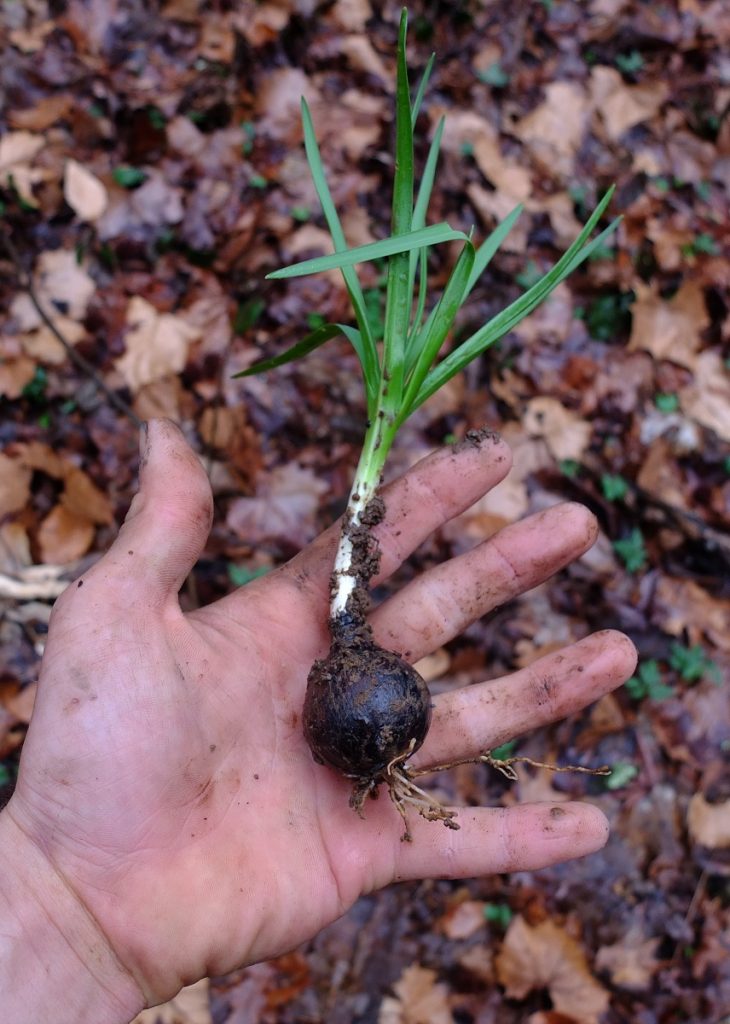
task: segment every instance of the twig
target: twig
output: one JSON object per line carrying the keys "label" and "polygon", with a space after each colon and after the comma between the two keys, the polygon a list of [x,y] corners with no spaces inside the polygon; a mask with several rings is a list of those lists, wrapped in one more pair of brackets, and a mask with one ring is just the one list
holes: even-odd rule
{"label": "twig", "polygon": [[71,360],[82,373],[89,377],[115,408],[129,419],[138,429],[142,426],[142,422],[129,405],[110,389],[94,366],[70,344],[41,304],[34,289],[31,276],[24,269],[20,255],[7,233],[4,231],[0,233],[0,242],[14,265],[21,287],[26,291],[34,307],[44,323],[62,346]]}

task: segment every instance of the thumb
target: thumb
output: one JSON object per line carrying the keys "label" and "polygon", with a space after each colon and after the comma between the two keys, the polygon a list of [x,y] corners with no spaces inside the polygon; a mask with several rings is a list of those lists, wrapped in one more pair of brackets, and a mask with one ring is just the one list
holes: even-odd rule
{"label": "thumb", "polygon": [[129,599],[144,592],[147,600],[162,603],[175,597],[204,547],[212,524],[213,502],[209,481],[201,463],[177,426],[168,419],[153,419],[148,422],[140,437],[141,456],[139,490],[133,500],[119,535],[103,560],[108,576],[113,576],[118,584],[127,583],[124,589]]}

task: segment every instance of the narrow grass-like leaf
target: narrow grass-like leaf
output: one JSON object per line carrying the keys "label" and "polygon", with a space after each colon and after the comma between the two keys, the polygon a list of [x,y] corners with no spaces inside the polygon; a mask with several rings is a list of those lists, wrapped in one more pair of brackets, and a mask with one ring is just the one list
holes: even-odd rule
{"label": "narrow grass-like leaf", "polygon": [[426,330],[418,336],[417,343],[418,356],[412,373],[407,383],[397,421],[399,426],[407,417],[413,403],[433,362],[436,358],[463,302],[475,259],[475,249],[471,242],[467,242],[461,252]]}
{"label": "narrow grass-like leaf", "polygon": [[562,257],[536,284],[464,342],[432,370],[425,379],[421,390],[411,406],[413,410],[488,347],[511,330],[546,298],[554,288],[590,255],[616,227],[620,219],[616,220],[594,240],[586,245],[586,240],[610,201],[614,188],[612,187],[601,201],[578,237]]}
{"label": "narrow grass-like leaf", "polygon": [[468,296],[515,223],[524,209],[523,204],[518,204],[487,238],[477,250],[470,278],[466,288],[464,299]]}
{"label": "narrow grass-like leaf", "polygon": [[465,241],[468,237],[464,232],[453,229],[445,221],[413,232],[390,236],[383,240],[304,261],[269,273],[266,279],[287,279],[355,265],[399,254],[405,254],[423,247],[455,240]]}
{"label": "narrow grass-like leaf", "polygon": [[[442,117],[437,126],[429,151],[419,186],[412,219],[412,229],[416,230],[425,226],[426,216],[431,195],[445,122],[446,118]],[[413,292],[418,254],[412,251],[410,258],[409,269],[409,289]],[[420,322],[420,317],[414,320],[414,329]]]}
{"label": "narrow grass-like leaf", "polygon": [[[417,308],[413,316],[411,327],[406,343],[405,350],[406,365],[405,374],[409,372],[408,361],[408,354],[411,349],[414,338],[420,330],[425,309],[428,281],[427,276],[428,272],[427,261],[428,252],[427,248],[422,248],[417,254],[419,270],[419,284]],[[409,294],[413,295],[414,278],[409,277]],[[414,254],[412,252],[411,260]]]}
{"label": "narrow grass-like leaf", "polygon": [[[331,195],[324,170],[311,116],[306,100],[302,96],[301,111],[305,150],[313,181],[332,238],[334,250],[341,251],[348,248],[339,217]],[[366,380],[376,377],[380,371],[378,353],[369,323],[366,305],[360,283],[355,270],[351,267],[342,267],[342,273],[348,291],[362,339],[363,353],[361,359]]]}
{"label": "narrow grass-like leaf", "polygon": [[350,342],[355,350],[361,363],[366,391],[368,417],[374,416],[376,411],[378,392],[379,372],[375,375],[369,374],[365,361],[365,345],[360,331],[349,325],[337,324],[341,331]]}
{"label": "narrow grass-like leaf", "polygon": [[[397,54],[395,166],[392,211],[392,241],[397,242],[408,236],[415,237],[431,230],[425,227],[421,232],[411,232],[413,209],[414,177],[413,130],[406,55],[407,12],[404,7],[401,13]],[[383,371],[388,374],[389,405],[396,408],[402,395],[404,371],[404,355],[412,304],[412,290],[410,278],[410,246],[408,250],[401,248],[393,252],[388,264],[388,275],[383,342]]]}
{"label": "narrow grass-like leaf", "polygon": [[[278,367],[308,354],[332,338],[344,332],[343,325],[330,323],[317,328],[296,344],[277,356],[257,362],[245,370],[233,375],[236,378],[256,375]],[[362,356],[358,353],[362,362]]]}
{"label": "narrow grass-like leaf", "polygon": [[432,53],[426,65],[413,102],[411,110],[411,118],[412,128],[415,128],[415,124],[419,114],[425,92],[435,61],[435,53]]}

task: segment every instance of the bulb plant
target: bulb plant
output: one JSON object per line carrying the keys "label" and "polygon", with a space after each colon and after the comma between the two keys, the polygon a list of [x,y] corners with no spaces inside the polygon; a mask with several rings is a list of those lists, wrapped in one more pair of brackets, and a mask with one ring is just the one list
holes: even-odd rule
{"label": "bulb plant", "polygon": [[[477,248],[471,236],[444,223],[425,225],[444,126],[443,117],[436,128],[417,190],[414,163],[414,129],[435,58],[430,58],[414,96],[410,90],[406,58],[407,11],[403,10],[399,26],[395,104],[395,158],[391,234],[382,240],[355,248],[349,248],[328,186],[309,108],[302,98],[302,119],[306,155],[323,214],[332,238],[334,253],[274,271],[267,277],[279,280],[336,269],[341,270],[357,324],[326,323],[278,356],[258,362],[238,376],[264,372],[304,356],[338,334],[348,339],[357,354],[363,374],[367,427],[345,514],[332,574],[329,626],[331,645],[328,657],[314,664],[309,674],[303,717],[304,731],[315,759],[337,769],[355,782],[351,804],[360,813],[365,799],[384,782],[405,821],[408,806],[455,829],[454,812],[442,807],[412,781],[419,773],[405,764],[426,738],[431,718],[431,700],[425,681],[403,658],[377,645],[366,619],[369,583],[379,567],[379,550],[372,531],[386,511],[378,490],[387,456],[404,421],[443,385],[528,316],[573,271],[605,242],[618,223],[618,218],[590,242],[589,238],[610,202],[612,188],[604,196],[574,242],[549,271],[495,317],[444,355],[444,347],[459,311],[523,209],[518,205]],[[374,330],[355,266],[378,259],[387,264],[387,287],[382,332]],[[460,252],[438,301],[428,309],[427,263],[432,246],[460,241]],[[486,753],[481,758],[511,776],[514,758],[499,762]]]}

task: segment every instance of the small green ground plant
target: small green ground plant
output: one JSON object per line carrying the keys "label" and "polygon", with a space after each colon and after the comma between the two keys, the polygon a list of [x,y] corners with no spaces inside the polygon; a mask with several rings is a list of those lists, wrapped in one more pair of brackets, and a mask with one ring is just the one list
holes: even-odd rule
{"label": "small green ground plant", "polygon": [[[339,269],[351,300],[355,324],[323,323],[282,354],[253,365],[240,376],[264,372],[304,356],[339,334],[352,344],[362,368],[367,419],[363,445],[342,524],[340,541],[334,564],[329,623],[332,641],[329,657],[316,663],[310,672],[304,710],[304,731],[316,759],[340,770],[355,782],[351,803],[359,812],[366,796],[384,782],[405,820],[405,805],[455,828],[454,812],[444,810],[412,782],[417,773],[405,766],[409,756],[422,745],[430,724],[431,704],[428,688],[416,671],[397,655],[376,645],[366,618],[369,584],[378,567],[379,551],[371,530],[383,519],[384,505],[377,493],[386,459],[399,429],[408,417],[454,376],[533,312],[568,275],[603,246],[618,220],[588,241],[610,202],[613,188],[605,194],[573,244],[547,273],[527,281],[524,293],[487,323],[445,353],[445,346],[460,310],[522,211],[518,205],[478,247],[471,236],[444,223],[425,224],[445,121],[438,124],[417,186],[414,162],[414,130],[435,58],[430,59],[413,96],[409,84],[406,57],[407,11],[402,10],[397,51],[395,157],[391,233],[386,239],[349,249],[328,185],[310,113],[305,100],[301,99],[305,152],[335,252],[272,272],[268,278],[280,280]],[[428,255],[433,246],[460,241],[460,252],[438,301],[428,301]],[[383,261],[387,277],[382,324],[373,324],[373,302],[368,302],[355,268],[368,261]],[[500,762],[486,754],[482,757],[509,775],[514,757]]]}

